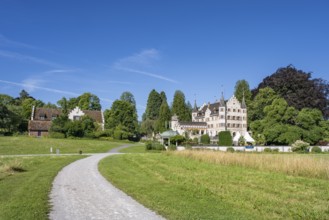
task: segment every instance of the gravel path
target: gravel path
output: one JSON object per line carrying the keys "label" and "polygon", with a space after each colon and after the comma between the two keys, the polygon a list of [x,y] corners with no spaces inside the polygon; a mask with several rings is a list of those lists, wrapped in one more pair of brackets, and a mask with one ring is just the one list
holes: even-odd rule
{"label": "gravel path", "polygon": [[[106,153],[102,154],[96,154],[86,158],[77,161],[67,166],[58,174],[53,183],[53,187],[50,195],[51,203],[53,206],[52,210],[49,215],[50,219],[59,220],[63,220],[67,219],[71,220],[96,219],[136,219],[141,220],[152,219],[163,219],[163,218],[140,204],[109,183],[98,171],[98,162],[105,157],[106,157],[117,153]],[[127,147],[127,145],[121,147]]]}

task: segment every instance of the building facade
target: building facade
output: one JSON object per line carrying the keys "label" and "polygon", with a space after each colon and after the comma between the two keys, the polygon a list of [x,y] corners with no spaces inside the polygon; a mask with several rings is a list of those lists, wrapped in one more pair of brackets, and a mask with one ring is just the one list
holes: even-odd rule
{"label": "building facade", "polygon": [[237,134],[244,136],[247,134],[247,107],[243,98],[241,104],[235,96],[232,96],[229,100],[225,101],[223,95],[222,95],[221,99],[213,103],[204,104],[198,108],[195,103],[192,113],[192,122],[180,122],[176,115],[172,117],[171,125],[171,129],[177,132],[182,135],[187,132],[190,138],[198,137],[203,134],[208,134],[213,140],[217,137],[219,132],[227,130],[230,131],[233,138]]}

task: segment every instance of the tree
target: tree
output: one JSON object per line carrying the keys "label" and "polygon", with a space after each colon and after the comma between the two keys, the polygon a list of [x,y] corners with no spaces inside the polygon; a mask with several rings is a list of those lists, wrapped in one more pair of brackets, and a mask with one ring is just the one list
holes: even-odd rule
{"label": "tree", "polygon": [[126,132],[128,132],[130,137],[135,136],[138,130],[137,114],[134,107],[131,103],[125,101],[119,100],[115,100],[117,101],[114,101],[110,110],[106,111],[105,118],[105,124],[106,128],[115,130],[118,126],[123,126]]}
{"label": "tree", "polygon": [[157,121],[156,122],[156,129],[157,131],[162,132],[168,129],[169,123],[171,119],[171,113],[166,99],[163,98],[162,103],[160,107],[159,116]]}
{"label": "tree", "polygon": [[0,104],[0,133],[2,132],[7,133],[11,133],[17,131],[22,120],[20,116],[9,110],[6,106],[1,103]]}
{"label": "tree", "polygon": [[251,101],[252,94],[250,90],[249,84],[246,80],[242,79],[244,80],[239,80],[236,82],[234,96],[238,99],[241,104],[244,96],[245,99],[245,102],[248,107]]}
{"label": "tree", "polygon": [[136,106],[136,102],[134,96],[131,92],[127,91],[125,91],[125,93],[124,91],[120,97],[120,100],[125,101],[132,104],[132,105]]}
{"label": "tree", "polygon": [[271,105],[274,99],[279,98],[279,97],[275,92],[274,90],[268,87],[267,87],[259,90],[258,94],[254,97],[254,99],[250,104],[248,107],[248,121],[251,122],[256,120],[260,120],[264,118],[265,117],[264,108],[269,105]]}
{"label": "tree", "polygon": [[32,98],[27,91],[23,90],[18,94],[20,95],[19,98],[22,102],[23,100],[28,98]]}
{"label": "tree", "polygon": [[29,120],[31,117],[32,109],[33,105],[35,107],[43,107],[44,105],[44,103],[40,100],[36,100],[31,98],[27,98],[23,100],[21,104],[22,108],[22,114],[24,118],[24,119]]}
{"label": "tree", "polygon": [[0,94],[0,104],[7,105],[15,104],[14,103],[14,98],[8,95],[4,94]]}
{"label": "tree", "polygon": [[261,88],[269,87],[273,89],[275,92],[286,100],[290,106],[294,107],[299,110],[306,108],[315,108],[320,109],[324,116],[327,118],[329,117],[329,103],[328,99],[329,95],[329,84],[325,80],[319,79],[311,79],[311,73],[306,73],[301,70],[297,70],[296,68],[291,65],[283,68],[279,68],[276,72],[271,75],[267,77],[259,84],[257,88],[252,91],[254,96],[256,96]]}
{"label": "tree", "polygon": [[185,96],[183,92],[179,90],[177,90],[174,95],[174,98],[172,108],[172,112],[173,116],[175,113],[178,117],[180,121],[191,121],[191,113],[185,101]]}
{"label": "tree", "polygon": [[146,115],[145,119],[156,120],[157,120],[159,116],[160,109],[159,107],[161,106],[162,102],[162,98],[159,93],[155,90],[153,89],[150,93],[148,97],[146,111],[145,110]]}
{"label": "tree", "polygon": [[96,110],[100,111],[101,109],[100,100],[96,95],[89,93],[85,93],[78,97],[78,106],[83,110]]}

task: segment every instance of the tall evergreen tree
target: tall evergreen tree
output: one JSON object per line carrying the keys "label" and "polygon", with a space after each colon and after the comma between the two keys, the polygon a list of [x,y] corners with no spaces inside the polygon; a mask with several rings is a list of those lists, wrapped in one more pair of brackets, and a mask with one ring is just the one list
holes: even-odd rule
{"label": "tall evergreen tree", "polygon": [[136,102],[134,96],[131,92],[127,91],[126,91],[122,93],[120,97],[120,100],[129,102],[130,103],[135,106],[136,106]]}
{"label": "tall evergreen tree", "polygon": [[169,127],[169,123],[171,119],[171,114],[170,109],[169,107],[166,99],[163,99],[162,103],[160,107],[159,117],[156,123],[156,125],[157,131],[162,132],[168,129]]}
{"label": "tall evergreen tree", "polygon": [[177,90],[174,95],[174,98],[172,108],[172,112],[173,116],[175,113],[178,117],[180,121],[191,121],[191,114],[189,109],[185,101],[185,96],[183,92],[179,90]]}
{"label": "tall evergreen tree", "polygon": [[150,92],[150,93],[148,97],[146,111],[145,110],[146,115],[145,119],[156,120],[158,119],[159,115],[160,107],[162,103],[162,99],[160,94],[154,89]]}
{"label": "tall evergreen tree", "polygon": [[100,112],[101,108],[100,99],[95,95],[90,93],[85,93],[78,97],[78,106],[83,110],[99,110]]}

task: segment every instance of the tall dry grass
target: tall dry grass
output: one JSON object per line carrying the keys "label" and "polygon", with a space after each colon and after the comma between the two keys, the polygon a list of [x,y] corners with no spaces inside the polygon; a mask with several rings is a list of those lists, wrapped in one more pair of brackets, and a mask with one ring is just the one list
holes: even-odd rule
{"label": "tall dry grass", "polygon": [[291,175],[325,179],[329,179],[329,158],[323,158],[311,155],[285,154],[264,154],[242,153],[215,152],[213,151],[196,151],[188,150],[186,151],[180,151],[172,152],[172,154],[183,157],[204,162],[208,162],[216,164],[240,166],[244,167],[253,168],[264,171],[282,172]]}

